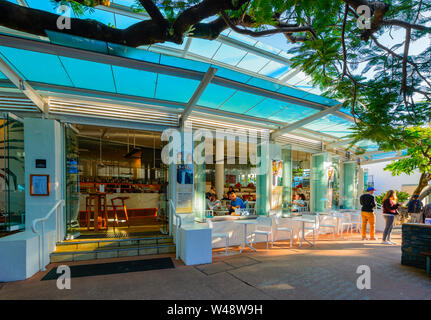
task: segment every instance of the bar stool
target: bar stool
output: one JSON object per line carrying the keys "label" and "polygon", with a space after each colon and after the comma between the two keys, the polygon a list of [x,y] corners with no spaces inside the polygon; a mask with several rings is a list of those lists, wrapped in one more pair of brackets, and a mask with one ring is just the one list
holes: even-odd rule
{"label": "bar stool", "polygon": [[[118,222],[118,218],[120,210],[122,210],[123,214],[124,214],[125,222],[127,222],[128,228],[130,227],[130,223],[127,212],[127,208],[125,202],[125,200],[129,199],[129,197],[114,197],[116,198],[112,198],[111,201],[112,206],[114,215],[114,229],[115,231],[115,226],[119,226]],[[121,201],[121,205],[119,204],[115,204],[115,201],[117,200]]]}
{"label": "bar stool", "polygon": [[[93,218],[94,227],[97,232],[99,229],[108,229],[108,221],[107,204],[106,195],[101,193],[94,193],[89,195],[86,199],[86,220],[87,230],[90,230],[91,218]],[[98,221],[95,221],[96,209],[98,212]],[[101,221],[102,226],[99,228],[98,223],[99,225],[99,216]],[[97,222],[97,227],[95,226]]]}

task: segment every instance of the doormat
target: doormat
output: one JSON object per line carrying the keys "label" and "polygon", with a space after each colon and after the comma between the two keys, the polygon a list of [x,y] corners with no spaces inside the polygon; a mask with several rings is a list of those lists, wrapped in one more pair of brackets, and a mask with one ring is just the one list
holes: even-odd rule
{"label": "doormat", "polygon": [[161,232],[157,231],[152,231],[150,232],[138,232],[126,233],[128,232],[120,233],[99,233],[95,234],[81,235],[75,239],[83,240],[88,239],[94,239],[115,238],[120,238],[141,237],[145,237],[150,236],[163,235]]}
{"label": "doormat", "polygon": [[[167,269],[175,268],[175,267],[171,258],[156,258],[154,259],[149,259],[108,263],[81,265],[70,266],[71,274],[72,278],[114,274],[145,271]],[[61,275],[57,273],[57,267],[53,267],[42,279],[42,281],[47,280],[56,280]]]}

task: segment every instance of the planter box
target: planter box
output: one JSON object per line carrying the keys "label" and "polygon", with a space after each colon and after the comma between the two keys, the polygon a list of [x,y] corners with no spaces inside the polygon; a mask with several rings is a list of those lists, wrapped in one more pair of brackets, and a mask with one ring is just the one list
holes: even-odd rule
{"label": "planter box", "polygon": [[426,258],[420,254],[420,252],[427,251],[431,251],[431,225],[421,224],[406,223],[402,225],[402,251],[401,264],[411,266],[417,267],[422,269],[426,269]]}

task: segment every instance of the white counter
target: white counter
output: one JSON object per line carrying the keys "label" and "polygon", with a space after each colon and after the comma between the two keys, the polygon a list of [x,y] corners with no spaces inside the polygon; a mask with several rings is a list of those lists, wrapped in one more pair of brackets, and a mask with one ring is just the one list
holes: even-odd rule
{"label": "white counter", "polygon": [[[159,201],[161,194],[157,193],[115,193],[111,194],[107,194],[108,205],[111,205],[111,199],[117,197],[130,197],[125,202],[127,209],[148,208],[158,208]],[[80,194],[80,211],[86,211],[86,199],[88,196],[88,194]]]}

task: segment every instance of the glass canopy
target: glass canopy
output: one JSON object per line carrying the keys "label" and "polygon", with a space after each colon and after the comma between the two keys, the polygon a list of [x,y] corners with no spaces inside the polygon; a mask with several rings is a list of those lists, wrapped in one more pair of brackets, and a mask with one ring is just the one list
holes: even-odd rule
{"label": "glass canopy", "polygon": [[[218,80],[208,84],[196,106],[241,115],[279,124],[280,127],[304,119],[340,102],[321,96],[320,90],[313,87],[309,77],[299,70],[290,69],[290,55],[284,51],[270,46],[254,38],[247,37],[226,29],[217,40],[211,41],[194,38],[186,38],[183,44],[162,43],[134,48],[77,37],[67,36],[53,32],[47,32],[49,38],[39,37],[38,41],[73,47],[93,52],[142,61],[159,67],[171,67],[179,70],[179,74],[171,74],[164,72],[165,68],[134,68],[132,63],[127,67],[113,64],[97,62],[87,58],[80,59],[66,56],[19,49],[12,46],[0,46],[0,56],[24,79],[30,82],[36,89],[43,89],[44,84],[59,86],[64,89],[73,88],[92,90],[102,97],[106,93],[127,95],[177,103],[176,108],[184,108],[198,87],[201,80],[196,74],[204,74],[210,67],[217,68],[216,76]],[[102,6],[86,11],[82,19],[93,19],[117,28],[125,28],[148,17],[145,12],[136,12],[130,8],[135,4],[135,0],[114,0],[109,7]],[[307,123],[302,128],[337,139],[342,138],[352,133],[350,129],[352,122],[346,119],[351,116],[349,109],[340,108],[339,113],[330,114]],[[26,0],[12,2],[50,12],[57,13],[52,1]],[[376,144],[361,143],[366,152],[378,150]],[[0,80],[7,78],[0,72]],[[9,31],[3,28],[2,32]]]}

